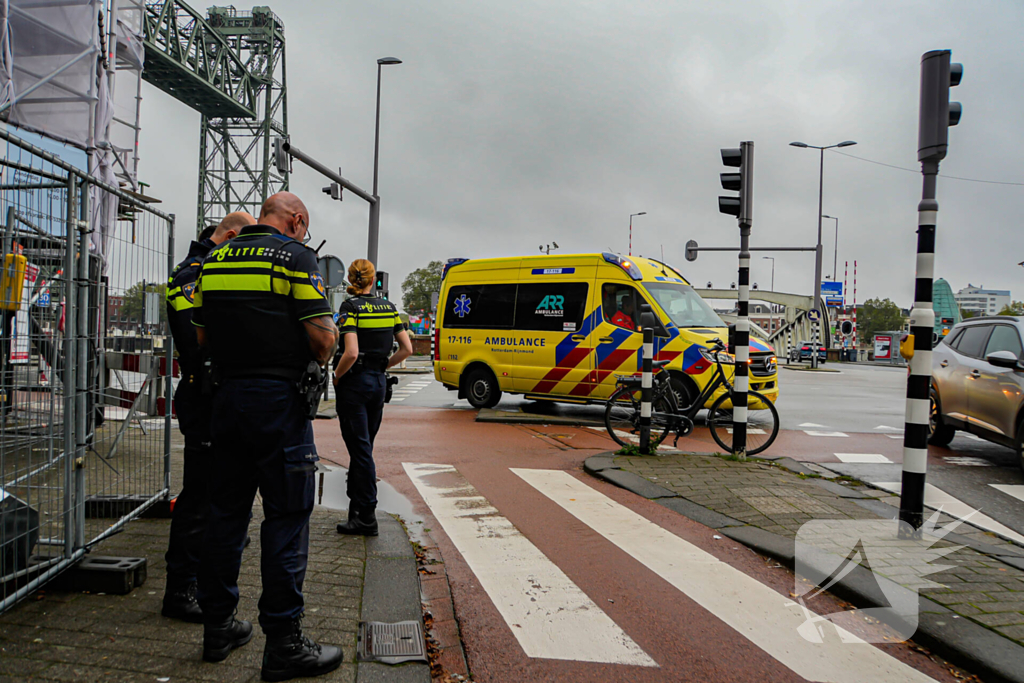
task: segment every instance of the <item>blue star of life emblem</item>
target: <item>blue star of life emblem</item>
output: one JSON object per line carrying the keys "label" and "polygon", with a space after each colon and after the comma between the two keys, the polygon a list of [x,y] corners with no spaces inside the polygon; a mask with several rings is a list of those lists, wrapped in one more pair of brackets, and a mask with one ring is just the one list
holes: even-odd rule
{"label": "blue star of life emblem", "polygon": [[454,312],[461,318],[463,318],[470,313],[471,299],[466,294],[462,294],[454,303]]}

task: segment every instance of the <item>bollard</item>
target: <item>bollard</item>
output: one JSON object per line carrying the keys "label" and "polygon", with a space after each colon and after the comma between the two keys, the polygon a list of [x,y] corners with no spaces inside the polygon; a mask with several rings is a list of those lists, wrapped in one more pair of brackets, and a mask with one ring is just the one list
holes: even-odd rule
{"label": "bollard", "polygon": [[646,325],[643,329],[643,350],[641,396],[640,437],[640,449],[643,454],[651,454],[650,442],[653,384],[654,328]]}

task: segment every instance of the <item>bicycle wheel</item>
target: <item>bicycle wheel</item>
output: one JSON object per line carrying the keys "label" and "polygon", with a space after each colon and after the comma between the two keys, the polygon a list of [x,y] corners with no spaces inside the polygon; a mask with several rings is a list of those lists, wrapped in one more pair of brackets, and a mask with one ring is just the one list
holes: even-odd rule
{"label": "bicycle wheel", "polygon": [[[748,395],[748,405],[761,404],[766,407],[762,409],[748,408],[746,454],[751,456],[759,454],[771,446],[778,434],[779,428],[779,418],[776,408],[768,398],[758,392],[750,391]],[[732,409],[721,407],[732,398],[728,392],[717,399],[710,409],[707,420],[707,424],[716,443],[728,453],[733,453],[733,418]]]}
{"label": "bicycle wheel", "polygon": [[[621,446],[639,446],[640,440],[641,388],[620,387],[609,399],[606,405],[605,420],[606,427],[611,437]],[[668,420],[660,420],[661,424],[655,424],[652,419],[651,434],[651,446],[656,446],[662,442],[669,432]],[[672,404],[663,396],[655,398],[652,404],[652,414],[673,414]]]}

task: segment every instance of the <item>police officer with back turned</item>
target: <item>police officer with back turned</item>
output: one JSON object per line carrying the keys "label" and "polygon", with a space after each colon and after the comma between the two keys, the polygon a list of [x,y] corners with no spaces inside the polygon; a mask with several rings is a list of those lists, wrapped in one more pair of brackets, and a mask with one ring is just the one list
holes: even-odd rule
{"label": "police officer with back turned", "polygon": [[195,285],[203,259],[211,249],[236,236],[243,228],[257,221],[247,212],[229,213],[217,226],[204,230],[199,239],[191,243],[187,257],[172,272],[166,294],[166,304],[170,328],[178,354],[181,379],[175,391],[174,404],[180,430],[184,437],[184,466],[182,487],[174,505],[168,549],[166,554],[167,580],[162,610],[163,616],[195,623],[202,623],[202,613],[196,600],[196,580],[208,513],[209,501],[207,493],[208,467],[212,457],[210,432],[211,404],[209,397],[202,394],[200,383],[200,353],[192,320]]}
{"label": "police officer with back turned", "polygon": [[304,606],[302,587],[307,565],[310,514],[314,503],[314,475],[318,458],[307,404],[298,387],[307,384],[310,362],[327,364],[337,347],[338,335],[314,252],[302,244],[308,234],[309,214],[303,203],[293,193],[281,192],[264,202],[258,224],[243,229],[238,237],[210,252],[202,266],[193,317],[200,345],[208,347],[212,363],[209,374],[214,387],[212,432],[214,451],[209,527],[199,576],[198,599],[204,618],[203,659],[218,662],[251,639],[252,624],[234,618],[239,596],[237,582],[243,546],[255,493],[261,493],[265,518],[260,529],[262,592],[259,602],[259,622],[267,637],[261,672],[263,680],[278,681],[327,673],[341,665],[341,648],[317,644],[303,634],[300,621]]}
{"label": "police officer with back turned", "polygon": [[[390,301],[373,295],[375,268],[369,260],[357,259],[350,265],[348,293],[356,295],[342,303],[338,323],[343,340],[344,350],[335,368],[336,403],[342,434],[350,456],[347,485],[347,491],[350,502],[348,519],[336,526],[340,534],[377,536],[378,527],[375,515],[377,487],[373,457],[373,442],[381,424],[387,384],[384,370],[405,360],[412,352],[411,342],[395,307]],[[390,351],[396,338],[400,349],[392,355]]]}

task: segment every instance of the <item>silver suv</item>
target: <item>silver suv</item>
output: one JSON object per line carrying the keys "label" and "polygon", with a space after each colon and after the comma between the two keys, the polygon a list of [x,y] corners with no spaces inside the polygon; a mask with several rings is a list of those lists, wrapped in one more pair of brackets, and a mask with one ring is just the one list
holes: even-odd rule
{"label": "silver suv", "polygon": [[1017,316],[990,316],[970,319],[958,325],[933,349],[933,381],[931,391],[930,444],[945,446],[951,441],[956,430],[964,430],[990,441],[1014,448],[1024,464],[1024,364],[1022,360],[1024,328],[1024,318]]}

